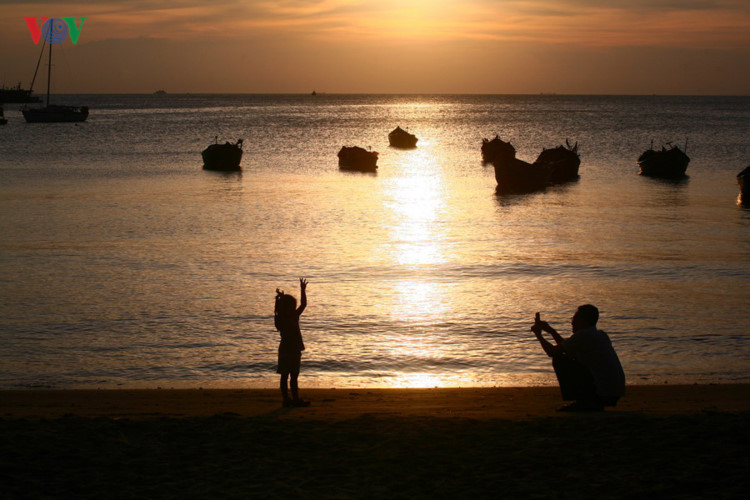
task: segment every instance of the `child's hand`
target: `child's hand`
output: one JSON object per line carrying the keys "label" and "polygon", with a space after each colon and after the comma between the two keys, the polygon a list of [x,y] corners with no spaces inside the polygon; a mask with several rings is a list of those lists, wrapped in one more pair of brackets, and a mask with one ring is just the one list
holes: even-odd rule
{"label": "child's hand", "polygon": [[308,282],[307,281],[305,278],[300,278],[300,287],[301,291],[305,291]]}

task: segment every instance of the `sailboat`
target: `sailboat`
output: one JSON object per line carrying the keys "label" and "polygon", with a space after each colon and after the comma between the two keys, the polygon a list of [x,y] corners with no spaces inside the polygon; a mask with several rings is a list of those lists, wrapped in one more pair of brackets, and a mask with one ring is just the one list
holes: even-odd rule
{"label": "sailboat", "polygon": [[[85,106],[79,107],[50,104],[50,90],[52,59],[52,44],[49,42],[47,88],[45,106],[41,108],[33,108],[25,107],[21,110],[27,123],[43,123],[66,122],[84,122],[88,116],[89,108]],[[52,27],[52,23],[50,19],[46,24],[48,39],[51,39]]]}

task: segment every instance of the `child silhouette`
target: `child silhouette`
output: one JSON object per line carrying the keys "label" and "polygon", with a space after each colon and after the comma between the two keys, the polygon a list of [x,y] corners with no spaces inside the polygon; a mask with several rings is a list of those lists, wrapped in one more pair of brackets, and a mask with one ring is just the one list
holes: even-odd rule
{"label": "child silhouette", "polygon": [[[299,319],[307,304],[306,293],[307,280],[300,277],[300,284],[301,300],[298,308],[296,298],[278,289],[276,291],[274,318],[275,327],[280,332],[281,340],[279,346],[277,371],[280,375],[280,388],[282,395],[284,407],[300,407],[309,406],[310,402],[299,398],[298,378],[301,365],[301,353],[305,349],[299,324]],[[291,390],[291,399],[289,395],[288,380]]]}

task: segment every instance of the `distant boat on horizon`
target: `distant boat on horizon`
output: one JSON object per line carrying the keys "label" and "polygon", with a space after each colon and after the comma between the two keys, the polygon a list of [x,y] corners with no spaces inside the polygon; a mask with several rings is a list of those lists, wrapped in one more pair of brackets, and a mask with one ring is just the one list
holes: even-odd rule
{"label": "distant boat on horizon", "polygon": [[165,90],[161,89],[154,92],[154,95],[165,95],[168,93]]}
{"label": "distant boat on horizon", "polygon": [[0,88],[0,104],[5,103],[37,103],[42,101],[39,97],[31,95],[33,91],[31,88],[27,89],[22,88],[20,81],[15,87],[4,87]]}
{"label": "distant boat on horizon", "polygon": [[[87,119],[89,111],[87,106],[77,107],[71,106],[50,104],[50,93],[52,58],[52,44],[48,43],[46,38],[39,56],[41,61],[45,45],[49,47],[48,52],[48,64],[47,89],[45,106],[41,108],[33,108],[25,107],[21,110],[27,123],[48,123],[71,122],[82,122]],[[51,38],[54,19],[50,19],[45,24],[47,28],[48,38]],[[36,72],[33,79],[36,80]]]}

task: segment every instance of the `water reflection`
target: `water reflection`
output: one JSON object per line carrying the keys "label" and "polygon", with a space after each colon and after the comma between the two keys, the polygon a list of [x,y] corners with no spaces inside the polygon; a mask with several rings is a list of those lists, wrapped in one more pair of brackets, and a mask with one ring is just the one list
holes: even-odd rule
{"label": "water reflection", "polygon": [[415,173],[390,179],[390,184],[385,194],[385,203],[394,223],[390,238],[392,261],[401,265],[414,266],[443,263],[447,260],[444,247],[441,243],[440,218],[445,207],[443,179],[438,170],[429,168],[435,166],[423,155],[408,165]]}
{"label": "water reflection", "polygon": [[[441,170],[434,157],[426,149],[421,151],[410,151],[398,156],[394,170],[398,173],[388,180],[384,194],[384,207],[391,222],[386,250],[387,258],[391,265],[401,268],[405,277],[392,281],[392,290],[385,295],[390,298],[390,314],[394,324],[399,325],[393,333],[387,348],[388,356],[393,359],[439,359],[445,355],[445,348],[429,326],[441,317],[450,317],[451,310],[450,298],[434,275],[449,261],[442,221],[446,216],[446,189]],[[420,374],[408,373],[397,376],[389,385],[396,387],[431,387],[445,383],[433,374]]]}
{"label": "water reflection", "polygon": [[418,277],[414,279],[394,282],[394,288],[391,293],[395,299],[392,310],[392,318],[397,320],[404,321],[414,324],[423,323],[430,323],[449,314],[451,309],[446,292],[437,282],[429,281],[427,277]]}

